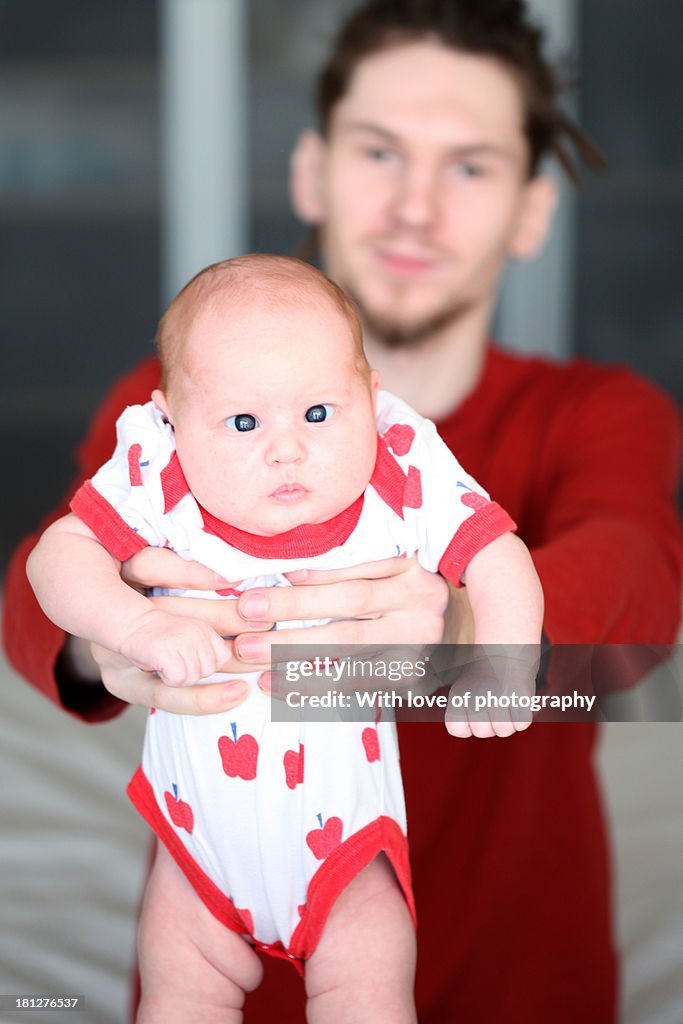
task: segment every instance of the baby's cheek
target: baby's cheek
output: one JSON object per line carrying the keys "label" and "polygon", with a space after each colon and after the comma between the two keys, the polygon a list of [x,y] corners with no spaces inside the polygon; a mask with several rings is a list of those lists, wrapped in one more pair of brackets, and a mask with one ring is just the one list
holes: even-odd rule
{"label": "baby's cheek", "polygon": [[371,477],[374,464],[374,460],[369,460],[364,454],[357,451],[342,452],[334,465],[319,473],[318,477],[324,484],[330,494],[335,496],[338,502],[345,507],[357,498],[365,489]]}
{"label": "baby's cheek", "polygon": [[256,473],[249,465],[231,458],[226,458],[225,453],[202,461],[197,467],[196,484],[190,488],[200,504],[223,521],[234,522],[237,516],[253,505],[257,497]]}

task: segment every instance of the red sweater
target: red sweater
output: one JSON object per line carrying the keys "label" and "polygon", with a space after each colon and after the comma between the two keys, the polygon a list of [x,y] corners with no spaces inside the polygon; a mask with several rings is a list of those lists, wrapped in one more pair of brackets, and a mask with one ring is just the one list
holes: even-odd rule
{"label": "red sweater", "polygon": [[[417,996],[420,1024],[564,1023],[605,1024],[614,1018],[616,975],[610,927],[608,858],[592,759],[595,730],[591,724],[539,725],[504,741],[454,741],[440,724],[407,724],[399,728],[419,929]],[[680,615],[681,535],[674,500],[680,456],[680,428],[677,410],[658,390],[625,370],[599,368],[580,361],[564,367],[491,350],[479,388],[438,428],[461,462],[513,516],[541,575],[546,601],[545,631],[553,643],[668,643],[674,640]],[[26,581],[24,563],[37,535],[20,545],[10,566],[6,583],[5,640],[8,656],[19,672],[57,703],[62,703],[53,672],[64,634],[44,618]],[[106,399],[79,454],[79,480],[91,476],[113,449],[115,419],[125,405],[146,401],[159,379],[157,362],[149,359],[121,380]],[[303,994],[294,973],[269,960],[264,985],[247,1001],[248,1022],[268,1021],[276,1004],[280,1024],[301,1021]],[[76,707],[75,713],[94,722],[116,715],[122,705],[96,691],[96,699]]]}

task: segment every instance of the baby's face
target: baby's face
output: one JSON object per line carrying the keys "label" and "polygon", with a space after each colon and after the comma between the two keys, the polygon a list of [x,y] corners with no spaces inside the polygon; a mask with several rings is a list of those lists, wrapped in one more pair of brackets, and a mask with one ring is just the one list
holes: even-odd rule
{"label": "baby's face", "polygon": [[327,300],[301,308],[269,309],[229,305],[225,301],[199,314],[191,324],[182,359],[166,396],[154,395],[174,426],[178,457],[192,493],[203,507],[221,520],[250,533],[272,536],[301,525],[324,522],[348,507],[363,492],[371,476],[376,458],[375,396],[378,384],[375,374],[369,383],[355,366],[351,329],[346,319]]}

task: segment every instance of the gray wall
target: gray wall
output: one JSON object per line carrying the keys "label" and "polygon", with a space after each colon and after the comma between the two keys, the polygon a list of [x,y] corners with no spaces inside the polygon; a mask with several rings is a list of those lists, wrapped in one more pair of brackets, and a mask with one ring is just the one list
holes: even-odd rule
{"label": "gray wall", "polygon": [[653,0],[649,3],[625,3],[619,0],[585,0],[581,15],[581,115],[583,124],[601,146],[610,163],[607,175],[584,180],[579,207],[576,310],[576,350],[585,356],[610,361],[624,359],[683,399],[683,120],[680,41],[683,37],[683,4],[678,0]]}
{"label": "gray wall", "polygon": [[71,450],[109,381],[138,358],[153,333],[157,317],[158,270],[157,63],[156,5],[145,0],[58,0],[4,0],[0,5],[0,301],[3,317],[0,384],[0,472],[11,484],[0,506],[0,560],[14,543],[61,496],[73,472]]}

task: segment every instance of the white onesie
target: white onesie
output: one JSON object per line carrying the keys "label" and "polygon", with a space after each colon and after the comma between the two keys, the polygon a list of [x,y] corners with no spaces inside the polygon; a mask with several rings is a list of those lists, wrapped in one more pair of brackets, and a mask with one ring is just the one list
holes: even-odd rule
{"label": "white onesie", "polygon": [[[257,947],[300,964],[313,953],[334,900],[353,877],[383,850],[389,857],[414,918],[406,836],[406,822],[395,725],[391,722],[271,722],[270,699],[259,690],[257,673],[247,676],[252,692],[234,711],[200,717],[177,715],[151,710],[141,764],[128,787],[130,798],[166,846],[210,910],[228,927],[246,936]],[[509,517],[465,472],[437,434],[434,426],[395,397],[381,391],[378,402],[378,445],[374,473],[363,495],[327,523],[301,526],[276,537],[255,536],[220,522],[199,506],[189,490],[175,451],[173,430],[153,403],[128,408],[118,420],[115,456],[75,494],[71,508],[116,558],[124,561],[146,545],[165,546],[220,573],[227,580],[243,580],[236,588],[198,596],[232,599],[251,586],[289,585],[283,574],[299,568],[330,569],[417,552],[420,564],[458,584],[470,559],[489,542],[515,527]]]}

